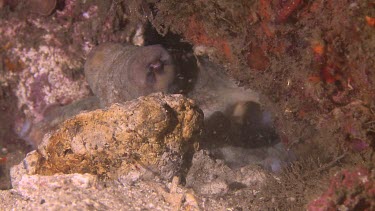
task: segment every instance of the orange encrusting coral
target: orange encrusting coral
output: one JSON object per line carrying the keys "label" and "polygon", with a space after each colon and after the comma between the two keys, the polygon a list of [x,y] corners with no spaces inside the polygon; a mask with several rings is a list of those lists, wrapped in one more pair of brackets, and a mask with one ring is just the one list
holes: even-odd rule
{"label": "orange encrusting coral", "polygon": [[4,63],[5,68],[10,71],[12,72],[16,72],[21,70],[23,69],[25,65],[24,64],[21,60],[17,61],[13,61],[10,59],[6,57],[5,57],[3,61]]}
{"label": "orange encrusting coral", "polygon": [[264,21],[269,21],[271,19],[270,12],[270,1],[266,0],[260,0],[260,8],[259,8],[261,16],[266,20]]}
{"label": "orange encrusting coral", "polygon": [[327,83],[333,84],[336,80],[335,75],[336,75],[335,70],[333,67],[327,66],[323,68],[320,73],[321,74],[321,78]]}
{"label": "orange encrusting coral", "polygon": [[375,18],[367,16],[365,16],[365,19],[368,25],[374,27],[375,27]]}
{"label": "orange encrusting coral", "polygon": [[195,44],[208,46],[213,47],[215,47],[217,50],[222,51],[226,59],[231,60],[232,58],[232,53],[230,45],[225,39],[219,38],[210,37],[207,33],[202,23],[194,16],[192,16],[189,21],[188,27],[186,32],[185,34],[187,39],[191,41]]}
{"label": "orange encrusting coral", "polygon": [[315,53],[320,56],[322,56],[325,52],[324,46],[320,44],[316,44],[312,46],[312,48],[314,52]]}
{"label": "orange encrusting coral", "polygon": [[7,162],[7,158],[5,157],[0,157],[0,164],[5,164]]}
{"label": "orange encrusting coral", "polygon": [[321,80],[322,79],[318,76],[310,76],[309,78],[308,76],[308,81],[315,84],[320,82]]}
{"label": "orange encrusting coral", "polygon": [[250,52],[248,53],[247,58],[247,62],[248,66],[254,69],[262,71],[266,70],[269,66],[270,61],[269,61],[268,57],[264,54],[264,52],[262,48],[255,46],[253,47],[252,47]]}
{"label": "orange encrusting coral", "polygon": [[[259,8],[260,14],[263,18],[263,21],[267,22],[276,21],[277,23],[281,23],[286,21],[300,6],[303,2],[300,0],[292,0],[288,1],[281,6],[278,6],[272,3],[272,1],[266,0],[260,0],[260,3]],[[271,14],[274,13],[274,15]]]}
{"label": "orange encrusting coral", "polygon": [[302,1],[300,0],[291,0],[279,10],[278,15],[278,21],[282,22],[286,21],[295,10],[301,5]]}
{"label": "orange encrusting coral", "polygon": [[299,18],[309,17],[312,13],[316,13],[321,7],[322,3],[319,1],[315,1],[310,4],[312,5],[309,5],[305,6],[299,14]]}
{"label": "orange encrusting coral", "polygon": [[263,19],[261,23],[261,28],[263,33],[264,32],[268,37],[272,37],[274,34],[273,30],[269,26],[269,24],[271,20],[271,8],[270,1],[266,0],[260,0],[259,11],[260,11],[260,15]]}

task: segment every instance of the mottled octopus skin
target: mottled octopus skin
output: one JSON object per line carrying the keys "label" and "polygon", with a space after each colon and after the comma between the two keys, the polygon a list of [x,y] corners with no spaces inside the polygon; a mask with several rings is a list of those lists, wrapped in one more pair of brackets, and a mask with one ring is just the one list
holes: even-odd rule
{"label": "mottled octopus skin", "polygon": [[161,45],[155,45],[140,47],[126,44],[110,43],[105,43],[100,45],[91,51],[88,57],[84,68],[87,81],[94,94],[99,98],[102,106],[108,106],[112,104],[126,101],[156,92],[163,92],[168,93],[175,76],[175,71],[171,56]]}

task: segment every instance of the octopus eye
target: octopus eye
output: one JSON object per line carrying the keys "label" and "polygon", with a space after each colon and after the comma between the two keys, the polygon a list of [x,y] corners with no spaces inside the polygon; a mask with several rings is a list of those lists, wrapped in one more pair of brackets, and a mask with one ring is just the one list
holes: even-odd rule
{"label": "octopus eye", "polygon": [[163,62],[162,62],[158,60],[159,61],[154,62],[149,65],[149,70],[155,73],[156,74],[160,74],[164,72],[164,66]]}
{"label": "octopus eye", "polygon": [[157,82],[156,75],[159,74],[163,74],[164,72],[164,63],[159,60],[148,65],[148,68],[146,76],[146,80],[147,84],[151,85],[156,83]]}

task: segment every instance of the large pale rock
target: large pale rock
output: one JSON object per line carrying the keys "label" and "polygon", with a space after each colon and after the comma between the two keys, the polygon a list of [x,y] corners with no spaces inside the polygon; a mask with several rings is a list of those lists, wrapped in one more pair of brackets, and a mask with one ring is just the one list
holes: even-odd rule
{"label": "large pale rock", "polygon": [[78,190],[94,188],[97,186],[98,181],[96,176],[89,174],[74,174],[57,174],[53,176],[29,175],[24,174],[15,189],[19,194],[26,198],[35,198],[35,193],[39,193],[47,191],[60,190],[67,190],[69,189],[78,191]]}
{"label": "large pale rock", "polygon": [[38,149],[41,159],[29,168],[36,168],[35,174],[49,175],[60,173],[68,174],[75,173],[90,173],[101,177],[118,178],[137,168],[144,168],[167,179],[177,174],[181,167],[186,153],[193,153],[195,148],[195,142],[202,128],[203,114],[194,102],[180,95],[166,95],[158,93],[120,104],[115,104],[108,108],[81,113],[61,124],[57,130],[45,136]]}
{"label": "large pale rock", "polygon": [[26,155],[25,159],[20,163],[17,165],[13,166],[10,170],[11,179],[12,187],[14,188],[18,188],[18,186],[24,175],[32,175],[36,173],[37,169],[40,165],[40,161],[42,157],[38,152],[34,150]]}
{"label": "large pale rock", "polygon": [[11,190],[0,190],[0,210],[28,210],[32,211],[39,210],[49,210],[53,211],[62,210],[155,210],[172,210],[172,208],[154,188],[146,182],[140,181],[131,185],[123,185],[113,182],[102,185],[95,175],[85,174],[57,174],[52,176],[32,175],[23,175],[17,187]]}
{"label": "large pale rock", "polygon": [[191,188],[199,194],[207,196],[214,195],[218,196],[228,194],[234,189],[244,189],[246,188],[255,192],[259,191],[261,186],[265,184],[266,180],[269,176],[268,172],[257,165],[251,164],[246,165],[240,168],[231,168],[222,160],[213,158],[206,150],[201,150],[194,154],[191,167],[186,176],[186,187]]}

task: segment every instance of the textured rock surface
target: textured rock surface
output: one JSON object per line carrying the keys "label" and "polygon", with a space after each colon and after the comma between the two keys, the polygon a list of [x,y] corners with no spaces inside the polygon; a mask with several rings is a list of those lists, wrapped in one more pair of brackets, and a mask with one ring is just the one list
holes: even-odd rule
{"label": "textured rock surface", "polygon": [[0,203],[0,210],[110,210],[140,210],[144,209],[151,210],[171,210],[171,206],[165,202],[161,194],[159,194],[148,184],[144,182],[140,182],[133,185],[109,184],[104,188],[98,181],[96,176],[88,174],[68,174],[66,175],[43,176],[37,175],[24,175],[17,188],[6,191],[0,191],[0,200],[5,203]]}
{"label": "textured rock surface", "polygon": [[[63,105],[69,104],[71,102],[89,95],[90,91],[85,80],[79,72],[82,67],[82,62],[77,58],[72,58],[60,49],[55,47],[45,46],[41,46],[37,49],[31,48],[29,49],[18,46],[11,50],[13,56],[18,56],[24,65],[24,68],[18,73],[19,77],[17,88],[15,92],[18,99],[18,107],[20,108],[25,107],[25,114],[30,118],[35,118],[36,121],[41,120],[45,109],[54,104]],[[66,74],[67,71],[71,71],[76,73],[78,77],[74,79]]]}
{"label": "textured rock surface", "polygon": [[194,141],[200,133],[204,115],[192,101],[180,95],[165,95],[159,93],[126,102],[122,104],[115,104],[107,109],[100,109],[89,112],[84,112],[66,121],[59,126],[57,130],[45,136],[37,151],[43,157],[33,163],[38,166],[29,168],[36,168],[35,172],[44,175],[51,175],[57,173],[90,173],[101,176],[113,178],[129,173],[131,169],[137,166],[149,169],[153,172],[159,174],[164,178],[171,178],[179,171],[186,153],[194,151]]}
{"label": "textured rock surface", "polygon": [[206,196],[211,195],[224,195],[234,189],[240,189],[244,188],[249,187],[253,190],[259,190],[261,186],[267,178],[268,173],[264,170],[257,166],[253,164],[244,166],[244,167],[236,169],[232,169],[227,166],[222,160],[216,160],[210,157],[207,151],[200,151],[195,154],[192,163],[192,165],[187,175],[186,180],[186,186],[194,189],[198,193]]}
{"label": "textured rock surface", "polygon": [[[165,185],[165,180],[159,178],[169,179],[177,174],[180,169],[186,154],[195,152],[195,142],[201,133],[203,120],[203,113],[192,101],[180,95],[166,95],[157,93],[152,95],[140,98],[120,104],[115,104],[108,108],[81,113],[65,121],[54,131],[45,136],[38,150],[30,152],[22,162],[12,168],[11,173],[13,189],[8,191],[0,191],[0,200],[6,202],[0,204],[0,210],[67,210],[109,210],[172,210],[176,208],[185,207],[190,210],[196,210],[198,201],[188,190],[178,186],[178,181],[170,185],[169,192]],[[148,177],[143,180],[139,180],[141,173],[148,173]]]}
{"label": "textured rock surface", "polygon": [[235,210],[241,202],[250,203],[256,196],[261,185],[263,185],[269,175],[258,167],[251,165],[235,170],[230,169],[223,161],[215,160],[203,151],[197,152],[194,157],[192,166],[187,177],[187,188],[172,182],[167,184],[155,175],[147,180],[139,180],[133,183],[121,180],[102,182],[97,176],[90,174],[56,174],[52,176],[30,175],[35,173],[35,167],[42,156],[35,151],[28,155],[24,162],[12,169],[13,190],[0,191],[0,200],[5,202],[0,204],[0,210],[59,210],[63,209],[74,210],[87,210],[91,209],[98,210]]}
{"label": "textured rock surface", "polygon": [[307,210],[311,211],[318,210],[334,210],[338,208],[340,210],[375,210],[375,170],[369,171],[368,169],[361,167],[351,169],[347,169],[336,173],[331,179],[330,184],[325,192],[318,198],[314,200],[308,205]]}

